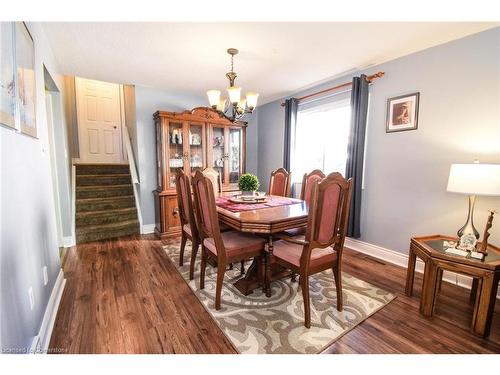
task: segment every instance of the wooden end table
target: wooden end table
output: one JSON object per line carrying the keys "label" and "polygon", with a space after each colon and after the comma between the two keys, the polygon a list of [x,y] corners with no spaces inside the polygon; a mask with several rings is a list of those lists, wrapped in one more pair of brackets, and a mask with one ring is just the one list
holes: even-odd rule
{"label": "wooden end table", "polygon": [[414,277],[416,258],[417,256],[425,263],[425,267],[420,304],[420,312],[425,316],[433,316],[436,297],[440,287],[443,270],[467,275],[473,277],[473,283],[471,293],[471,300],[474,300],[475,304],[471,328],[474,334],[484,337],[489,336],[492,321],[498,285],[500,278],[500,248],[488,244],[488,255],[482,260],[445,253],[446,247],[445,242],[456,242],[458,238],[440,235],[427,236],[411,238],[409,254],[406,287],[406,294],[411,297],[413,290]]}

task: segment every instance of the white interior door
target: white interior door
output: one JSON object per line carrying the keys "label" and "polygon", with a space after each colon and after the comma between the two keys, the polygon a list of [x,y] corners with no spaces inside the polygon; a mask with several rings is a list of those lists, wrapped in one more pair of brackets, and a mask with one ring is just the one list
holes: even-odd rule
{"label": "white interior door", "polygon": [[80,156],[80,162],[99,163],[122,163],[122,157],[121,126],[122,128],[121,108],[120,85],[111,83],[80,78],[76,77],[76,93]]}

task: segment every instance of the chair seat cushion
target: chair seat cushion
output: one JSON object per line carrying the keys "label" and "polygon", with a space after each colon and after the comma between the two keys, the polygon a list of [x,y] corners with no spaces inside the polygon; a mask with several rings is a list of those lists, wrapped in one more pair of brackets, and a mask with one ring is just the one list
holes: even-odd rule
{"label": "chair seat cushion", "polygon": [[[302,254],[303,246],[298,244],[289,243],[284,240],[274,242],[273,255],[277,258],[281,259],[286,262],[297,267],[300,267],[300,259]],[[311,253],[310,268],[314,268],[320,266],[336,262],[337,258],[337,252],[331,247],[321,249],[319,248],[313,249]],[[303,236],[299,236],[295,238],[297,239],[303,240]]]}
{"label": "chair seat cushion", "polygon": [[189,224],[184,224],[183,228],[181,229],[190,236],[192,236],[192,233],[191,228]]}
{"label": "chair seat cushion", "polygon": [[[247,254],[263,251],[265,246],[266,241],[263,239],[250,234],[243,233],[235,231],[222,232],[221,235],[226,251],[226,256],[230,258]],[[217,255],[217,251],[214,240],[213,238],[208,238],[204,240],[204,246],[215,255]]]}

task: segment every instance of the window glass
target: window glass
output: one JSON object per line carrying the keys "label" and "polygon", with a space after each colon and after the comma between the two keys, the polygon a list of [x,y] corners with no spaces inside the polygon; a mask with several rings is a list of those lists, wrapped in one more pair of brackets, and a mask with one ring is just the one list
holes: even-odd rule
{"label": "window glass", "polygon": [[293,182],[300,183],[304,174],[316,169],[320,169],[327,175],[332,172],[339,172],[344,176],[347,156],[347,149],[350,126],[350,108],[349,101],[342,101],[303,110],[299,109],[297,119],[297,123],[292,142],[292,151],[291,166]]}

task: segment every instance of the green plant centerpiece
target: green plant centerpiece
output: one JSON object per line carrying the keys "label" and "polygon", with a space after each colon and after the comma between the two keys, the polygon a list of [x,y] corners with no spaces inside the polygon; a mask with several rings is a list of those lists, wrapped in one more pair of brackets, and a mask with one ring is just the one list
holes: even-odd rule
{"label": "green plant centerpiece", "polygon": [[254,175],[250,173],[245,173],[240,176],[238,183],[239,188],[242,192],[243,195],[254,195],[254,192],[258,189],[260,185],[257,176]]}

